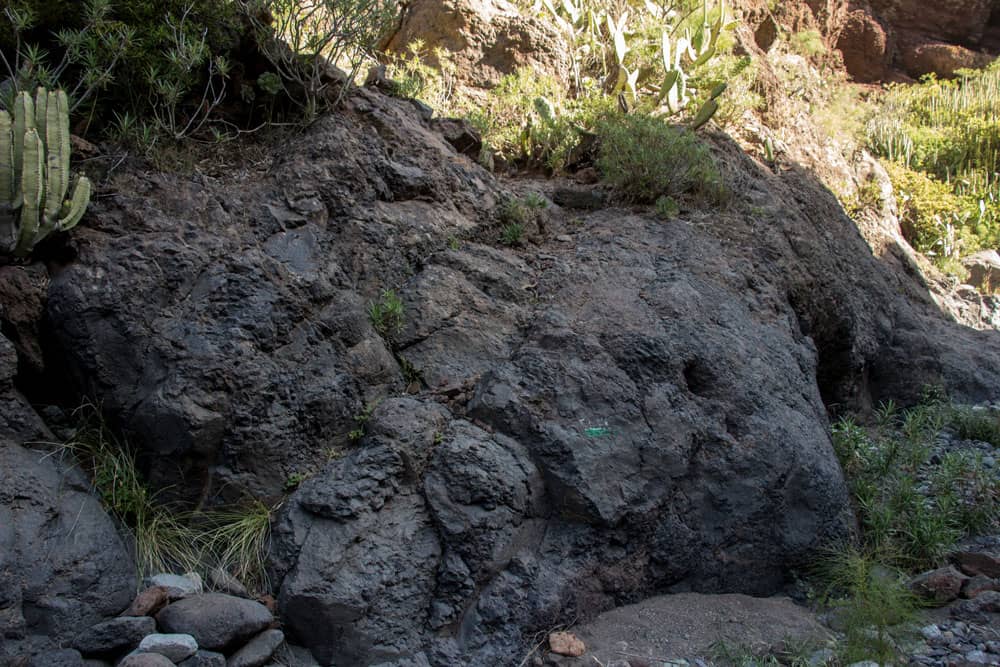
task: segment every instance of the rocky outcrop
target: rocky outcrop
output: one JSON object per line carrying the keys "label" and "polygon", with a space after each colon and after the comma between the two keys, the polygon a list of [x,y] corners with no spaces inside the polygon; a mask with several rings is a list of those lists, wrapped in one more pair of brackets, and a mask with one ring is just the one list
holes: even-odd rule
{"label": "rocky outcrop", "polygon": [[440,66],[435,50],[442,49],[455,66],[455,75],[460,84],[476,88],[488,88],[496,85],[502,76],[513,73],[524,66],[566,82],[570,68],[568,48],[563,37],[552,22],[526,16],[507,0],[413,0],[406,3],[398,30],[387,41],[386,49],[391,52],[406,53],[409,46],[418,41],[422,44],[428,64]]}
{"label": "rocky outcrop", "polygon": [[130,603],[136,584],[133,562],[120,536],[79,472],[62,465],[51,452],[34,451],[4,439],[0,444],[0,638],[0,659],[68,642],[84,628],[118,614]]}

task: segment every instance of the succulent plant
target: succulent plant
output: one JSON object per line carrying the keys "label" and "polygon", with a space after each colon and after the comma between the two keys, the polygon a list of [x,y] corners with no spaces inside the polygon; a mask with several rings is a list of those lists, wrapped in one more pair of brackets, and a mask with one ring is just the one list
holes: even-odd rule
{"label": "succulent plant", "polygon": [[23,258],[27,256],[38,243],[55,231],[66,231],[77,224],[88,206],[91,192],[91,182],[83,176],[77,179],[70,198],[66,199],[70,186],[70,143],[68,98],[64,91],[49,91],[39,87],[34,100],[25,92],[18,94],[12,108],[13,115],[0,110],[0,251]]}

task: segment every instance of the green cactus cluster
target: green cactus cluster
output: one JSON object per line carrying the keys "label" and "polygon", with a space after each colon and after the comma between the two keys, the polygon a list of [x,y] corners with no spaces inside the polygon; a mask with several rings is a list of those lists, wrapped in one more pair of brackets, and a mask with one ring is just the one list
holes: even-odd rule
{"label": "green cactus cluster", "polygon": [[67,199],[70,188],[70,143],[68,98],[64,90],[50,91],[39,87],[34,100],[25,91],[17,95],[12,110],[13,116],[6,111],[0,111],[0,250],[20,258],[26,257],[38,243],[54,232],[67,230],[78,224],[89,203],[92,185],[86,177],[78,177],[72,189],[72,195]]}

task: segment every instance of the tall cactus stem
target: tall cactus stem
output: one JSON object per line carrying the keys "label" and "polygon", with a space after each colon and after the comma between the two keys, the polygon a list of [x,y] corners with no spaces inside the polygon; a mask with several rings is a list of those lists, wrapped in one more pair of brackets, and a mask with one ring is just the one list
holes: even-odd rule
{"label": "tall cactus stem", "polygon": [[23,201],[20,212],[20,227],[15,254],[19,257],[24,257],[29,254],[34,245],[39,225],[39,220],[42,190],[42,182],[44,177],[43,156],[44,150],[40,139],[35,128],[30,128],[23,137],[23,160],[21,184]]}
{"label": "tall cactus stem", "polygon": [[13,125],[12,129],[13,145],[13,157],[15,190],[12,204],[16,208],[21,205],[22,194],[21,179],[17,176],[23,173],[24,143],[28,130],[33,129],[35,124],[34,107],[30,96],[25,92],[21,92],[16,96],[13,111]]}
{"label": "tall cactus stem", "polygon": [[15,175],[13,156],[12,123],[10,115],[5,111],[0,111],[0,208],[7,206],[13,208],[14,195],[16,188],[14,183]]}
{"label": "tall cactus stem", "polygon": [[46,172],[44,223],[42,228],[43,236],[48,234],[57,226],[60,213],[69,185],[70,143],[68,98],[62,90],[49,92],[47,98],[45,121]]}

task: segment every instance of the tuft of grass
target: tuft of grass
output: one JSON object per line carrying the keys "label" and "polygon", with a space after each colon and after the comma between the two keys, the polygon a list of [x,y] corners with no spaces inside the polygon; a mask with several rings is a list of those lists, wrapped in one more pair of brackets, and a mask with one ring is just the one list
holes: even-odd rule
{"label": "tuft of grass", "polygon": [[509,223],[503,227],[501,235],[501,241],[506,245],[511,246],[518,245],[522,238],[524,231],[524,225],[519,223]]}
{"label": "tuft of grass", "polygon": [[513,197],[505,199],[499,207],[499,217],[501,222],[508,225],[513,224],[524,225],[538,221],[541,215],[541,211],[547,208],[548,202],[542,195],[533,192],[521,197]]}
{"label": "tuft of grass", "polygon": [[272,510],[258,500],[252,500],[243,507],[213,511],[205,517],[205,527],[198,537],[199,545],[209,561],[238,579],[251,591],[265,591],[269,589],[266,573],[266,562]]}
{"label": "tuft of grass", "polygon": [[719,204],[725,201],[727,194],[720,171],[706,144],[694,133],[687,129],[669,125],[660,118],[638,114],[624,115],[619,114],[606,117],[598,126],[597,131],[600,143],[597,165],[605,180],[627,201],[651,204],[661,197],[693,196],[708,202]]}
{"label": "tuft of grass", "polygon": [[74,437],[62,446],[74,455],[91,478],[94,491],[106,509],[133,537],[136,566],[140,579],[150,574],[177,569],[185,572],[197,569],[201,559],[195,543],[194,534],[182,515],[170,506],[157,502],[157,495],[149,490],[139,471],[134,451],[123,441],[114,437],[95,406],[85,405],[77,411],[83,420]]}
{"label": "tuft of grass", "polygon": [[265,565],[267,541],[272,510],[255,499],[243,508],[217,509],[205,512],[186,512],[173,505],[159,502],[156,493],[151,491],[139,471],[134,452],[125,441],[115,437],[95,407],[88,405],[78,410],[83,419],[74,438],[63,445],[64,450],[74,455],[91,479],[95,493],[109,513],[133,536],[135,561],[139,579],[160,572],[199,572],[204,575],[215,565],[236,576],[249,590],[266,591]]}
{"label": "tuft of grass", "polygon": [[403,303],[394,290],[387,289],[382,291],[378,299],[369,303],[367,312],[370,322],[377,333],[384,338],[391,339],[403,331],[405,319]]}

